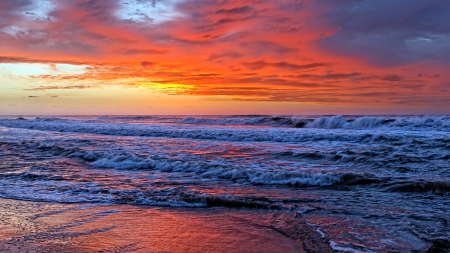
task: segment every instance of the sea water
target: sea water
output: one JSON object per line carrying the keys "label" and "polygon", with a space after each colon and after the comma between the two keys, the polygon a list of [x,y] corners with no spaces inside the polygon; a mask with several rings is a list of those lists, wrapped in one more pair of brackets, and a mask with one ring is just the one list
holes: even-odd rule
{"label": "sea water", "polygon": [[361,252],[423,252],[435,243],[450,241],[450,116],[289,116],[238,115],[232,116],[92,116],[32,117],[0,117],[0,197],[21,200],[66,203],[95,203],[197,208],[248,209],[265,212],[294,213],[322,235],[336,251]]}

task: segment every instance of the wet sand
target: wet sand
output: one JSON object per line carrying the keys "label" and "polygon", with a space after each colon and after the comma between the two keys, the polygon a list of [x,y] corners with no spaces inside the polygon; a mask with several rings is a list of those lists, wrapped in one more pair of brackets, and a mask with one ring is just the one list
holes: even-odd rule
{"label": "wet sand", "polygon": [[246,210],[233,210],[221,208],[213,209],[163,208],[127,205],[65,204],[20,201],[0,198],[0,252],[330,252],[329,244],[320,234],[303,222],[301,218],[292,214]]}

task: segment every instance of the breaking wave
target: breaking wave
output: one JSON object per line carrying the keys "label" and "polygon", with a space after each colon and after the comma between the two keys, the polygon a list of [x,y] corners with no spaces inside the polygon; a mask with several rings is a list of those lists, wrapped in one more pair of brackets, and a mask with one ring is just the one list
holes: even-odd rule
{"label": "breaking wave", "polygon": [[250,116],[214,117],[188,117],[177,122],[187,124],[222,125],[255,125],[279,127],[310,128],[327,129],[362,129],[391,128],[411,130],[431,129],[447,131],[450,131],[450,116],[364,116],[340,116],[302,117],[304,116]]}
{"label": "breaking wave", "polygon": [[221,117],[188,117],[183,119],[179,121],[179,123],[186,124],[192,124],[213,125],[250,125],[273,126],[291,126],[294,124],[291,117],[281,116],[260,116],[254,115],[256,116],[243,116]]}
{"label": "breaking wave", "polygon": [[[284,115],[278,116],[256,115],[235,115],[233,116],[191,116],[187,117],[177,116],[101,116],[97,119],[111,121],[118,120],[122,122],[128,121],[166,123],[201,125],[237,125],[258,126],[281,127],[306,128],[331,129],[365,129],[388,128],[411,130],[421,130],[430,129],[446,131],[450,131],[450,116],[435,116],[431,115],[413,116],[344,116],[340,115],[334,116],[290,116]],[[59,118],[42,118],[39,120],[53,121]]]}
{"label": "breaking wave", "polygon": [[325,129],[380,129],[409,130],[418,131],[423,130],[446,131],[450,131],[450,116],[432,116],[428,115],[418,116],[316,116],[275,116],[253,115],[237,115],[235,116],[192,116],[188,117],[178,116],[103,116],[97,117],[95,121],[91,118],[88,120],[80,118],[42,118],[38,117],[33,120],[25,120],[25,118],[20,117],[16,119],[0,119],[0,124],[6,126],[13,126],[20,127],[21,125],[32,124],[31,122],[50,123],[73,123],[77,124],[88,123],[109,123],[113,124],[122,123],[142,123],[169,124],[168,126],[204,125],[223,126],[229,125],[240,126],[262,126],[271,127]]}

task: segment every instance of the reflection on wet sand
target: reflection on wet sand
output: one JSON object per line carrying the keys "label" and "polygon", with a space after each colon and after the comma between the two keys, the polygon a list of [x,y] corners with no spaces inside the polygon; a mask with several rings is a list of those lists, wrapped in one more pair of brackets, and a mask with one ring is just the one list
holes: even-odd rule
{"label": "reflection on wet sand", "polygon": [[[242,210],[210,209],[162,208],[122,205],[61,204],[30,202],[1,199],[0,251],[21,252],[62,252],[213,252],[304,252],[312,247],[328,249],[327,243],[320,246],[320,238],[315,238],[314,231],[297,231],[302,229],[298,226],[293,226],[296,217],[288,217],[282,213]],[[313,234],[305,241],[298,237],[303,233]]]}

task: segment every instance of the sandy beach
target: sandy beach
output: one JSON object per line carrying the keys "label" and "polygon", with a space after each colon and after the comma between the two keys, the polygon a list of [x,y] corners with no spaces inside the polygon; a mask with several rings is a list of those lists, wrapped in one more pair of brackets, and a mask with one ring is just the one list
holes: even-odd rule
{"label": "sandy beach", "polygon": [[324,239],[316,232],[294,217],[285,225],[286,214],[246,210],[205,209],[165,208],[122,205],[66,204],[31,202],[6,199],[0,199],[0,252],[7,252],[330,252],[329,247]]}

